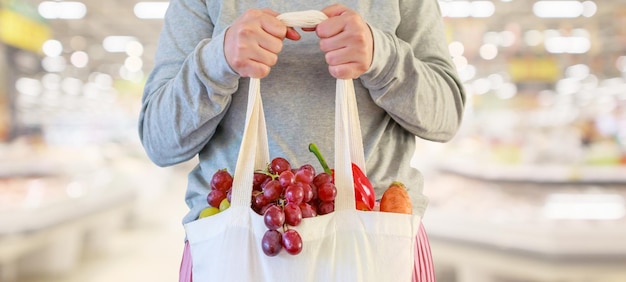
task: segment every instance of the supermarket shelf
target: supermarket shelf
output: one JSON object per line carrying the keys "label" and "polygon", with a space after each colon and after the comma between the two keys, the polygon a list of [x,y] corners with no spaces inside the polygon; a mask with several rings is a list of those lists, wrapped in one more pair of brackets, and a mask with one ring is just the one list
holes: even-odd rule
{"label": "supermarket shelf", "polygon": [[5,235],[11,235],[24,233],[37,232],[66,222],[85,218],[92,214],[96,214],[114,207],[134,202],[136,198],[136,192],[129,189],[120,189],[112,188],[100,193],[92,193],[86,196],[75,198],[68,198],[34,208],[17,209],[6,211],[0,213],[0,239]]}
{"label": "supermarket shelf", "polygon": [[479,160],[473,160],[469,158],[460,158],[441,161],[437,166],[442,170],[488,181],[513,181],[526,182],[551,183],[626,183],[626,165],[615,166],[550,164],[508,164],[484,162]]}
{"label": "supermarket shelf", "polygon": [[626,234],[626,185],[596,185],[562,184],[542,185],[526,182],[494,182],[465,177],[454,174],[445,173],[427,177],[427,195],[431,200],[423,221],[433,237],[479,245],[498,250],[504,250],[558,259],[614,258],[618,257],[626,259],[626,244],[622,241]]}
{"label": "supermarket shelf", "polygon": [[429,234],[433,237],[467,243],[502,251],[515,252],[521,255],[539,256],[550,259],[566,260],[589,259],[607,259],[620,258],[626,261],[626,245],[623,240],[626,236],[626,226],[622,220],[610,223],[595,224],[589,223],[567,225],[563,224],[529,223],[525,224],[501,222],[491,222],[468,216],[450,214],[433,208],[428,210],[427,215],[424,219],[424,224],[428,226]]}
{"label": "supermarket shelf", "polygon": [[[22,269],[27,269],[30,274],[49,274],[53,275],[67,272],[74,268],[84,250],[97,251],[106,250],[111,235],[119,230],[135,209],[136,191],[114,182],[92,183],[94,187],[86,187],[82,195],[73,197],[65,192],[72,185],[77,185],[74,179],[68,179],[62,176],[38,178],[24,181],[16,180],[11,184],[5,179],[4,184],[13,186],[5,187],[5,193],[12,191],[30,190],[29,197],[15,196],[15,199],[22,199],[0,208],[0,281],[16,281]],[[28,181],[34,181],[37,185],[19,189],[21,184],[35,185]],[[30,197],[38,199],[36,201],[29,201]]]}

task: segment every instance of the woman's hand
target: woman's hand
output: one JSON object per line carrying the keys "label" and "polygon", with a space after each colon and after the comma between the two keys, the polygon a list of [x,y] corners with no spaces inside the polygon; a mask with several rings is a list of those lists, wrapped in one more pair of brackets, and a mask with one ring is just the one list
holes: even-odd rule
{"label": "woman's hand", "polygon": [[225,34],[224,50],[226,59],[231,68],[243,77],[247,77],[262,78],[268,75],[272,66],[276,64],[278,56],[277,55],[282,49],[284,39],[299,40],[300,36],[293,28],[289,28],[276,17],[278,13],[268,9],[259,10],[251,9],[242,14],[228,29]]}
{"label": "woman's hand", "polygon": [[342,5],[337,4],[325,8],[321,11],[330,18],[319,24],[316,28],[316,33],[320,39],[320,47],[322,51],[326,53],[325,58],[332,76],[339,79],[355,79],[368,70],[372,62],[374,46],[372,33],[368,25],[358,13]]}

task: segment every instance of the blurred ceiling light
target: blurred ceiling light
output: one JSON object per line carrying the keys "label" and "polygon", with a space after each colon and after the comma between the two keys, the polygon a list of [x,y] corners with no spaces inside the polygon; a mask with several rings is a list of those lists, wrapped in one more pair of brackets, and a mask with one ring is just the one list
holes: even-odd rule
{"label": "blurred ceiling light", "polygon": [[592,17],[597,11],[597,6],[595,2],[591,1],[585,1],[582,3],[583,7],[583,11],[582,16],[587,17]]}
{"label": "blurred ceiling light", "polygon": [[548,38],[561,36],[561,34],[558,30],[554,29],[548,29],[544,30],[544,38]]}
{"label": "blurred ceiling light", "polygon": [[136,42],[138,40],[134,37],[130,36],[109,36],[104,38],[102,45],[105,50],[112,53],[125,52],[126,52],[127,45],[132,42]]}
{"label": "blurred ceiling light", "polygon": [[49,57],[56,57],[61,55],[63,51],[63,47],[61,42],[60,41],[51,39],[44,42],[42,46],[42,50],[45,55]]}
{"label": "blurred ceiling light", "polygon": [[126,66],[122,66],[119,70],[120,77],[124,79],[129,81],[138,83],[142,81],[144,79],[144,75],[143,71],[131,72]]}
{"label": "blurred ceiling light", "polygon": [[469,1],[463,1],[443,2],[439,2],[443,17],[449,17],[458,18],[469,17],[471,12],[471,5]]}
{"label": "blurred ceiling light", "polygon": [[501,45],[501,37],[499,33],[498,32],[488,31],[490,32],[485,32],[483,35],[483,42],[486,44],[492,44],[497,45],[495,46]]}
{"label": "blurred ceiling light", "polygon": [[44,75],[43,75],[41,79],[42,85],[46,90],[59,90],[61,87],[61,82],[62,78],[60,75],[53,73],[48,73]]}
{"label": "blurred ceiling light", "polygon": [[64,1],[60,2],[52,1],[44,1],[39,4],[38,9],[39,14],[44,18],[49,19],[81,19],[87,14],[87,9],[86,5],[81,2]]}
{"label": "blurred ceiling light", "polygon": [[66,77],[62,80],[61,85],[61,89],[62,89],[64,93],[66,93],[70,95],[77,95],[81,94],[81,92],[83,85],[83,81],[77,78],[70,77]]}
{"label": "blurred ceiling light", "polygon": [[503,83],[502,85],[496,92],[497,97],[504,100],[512,98],[517,95],[517,87],[514,83],[506,82],[508,83]]}
{"label": "blurred ceiling light", "polygon": [[487,78],[490,82],[491,88],[492,90],[496,90],[500,88],[501,88],[504,83],[504,77],[500,74],[499,74],[495,73],[497,74],[492,74],[487,77]]}
{"label": "blurred ceiling light", "polygon": [[453,57],[453,62],[455,65],[457,70],[461,70],[467,66],[468,65],[468,61],[466,57],[462,56],[455,56],[457,57]]}
{"label": "blurred ceiling light", "polygon": [[524,41],[527,45],[532,47],[537,46],[539,46],[543,41],[543,33],[537,30],[530,30],[525,32],[524,37]]}
{"label": "blurred ceiling light", "polygon": [[582,89],[582,85],[580,81],[572,78],[563,78],[565,79],[561,79],[556,83],[555,88],[555,90],[561,95],[572,95],[577,93]]}
{"label": "blurred ceiling light", "polygon": [[582,15],[584,10],[582,2],[577,1],[571,1],[538,1],[534,3],[533,8],[533,12],[537,17],[544,18],[573,18],[578,17]]}
{"label": "blurred ceiling light", "polygon": [[160,19],[164,18],[166,12],[169,6],[169,2],[138,2],[134,7],[134,12],[135,16],[141,19]]}
{"label": "blurred ceiling light", "polygon": [[477,79],[472,83],[472,87],[474,91],[475,94],[480,95],[486,94],[491,88],[491,83],[488,79],[484,78],[480,78],[482,79]]}
{"label": "blurred ceiling light", "polygon": [[588,74],[586,77],[581,80],[582,85],[583,89],[589,90],[593,90],[592,91],[598,88],[598,86],[599,80],[597,76],[593,74]]}
{"label": "blurred ceiling light", "polygon": [[124,64],[125,68],[129,70],[131,72],[136,72],[141,71],[143,66],[143,62],[141,58],[137,57],[127,57]]}
{"label": "blurred ceiling light", "polygon": [[582,64],[575,64],[577,65],[573,65],[566,68],[565,73],[567,77],[578,80],[582,80],[581,81],[590,75],[590,69],[588,65]]}
{"label": "blurred ceiling light", "polygon": [[490,1],[475,1],[471,2],[471,16],[473,17],[480,18],[484,18],[491,17],[495,12],[495,5]]}
{"label": "blurred ceiling light", "polygon": [[70,60],[71,64],[78,68],[83,68],[87,66],[89,61],[89,57],[87,53],[83,51],[77,51],[71,54]]}
{"label": "blurred ceiling light", "polygon": [[623,218],[626,214],[626,204],[623,196],[616,194],[554,194],[549,195],[543,208],[543,213],[544,217],[551,219],[594,220],[614,220]]}
{"label": "blurred ceiling light", "polygon": [[511,31],[503,31],[501,32],[500,33],[500,45],[504,47],[508,47],[512,46],[515,42],[516,41],[516,37],[514,33]]}
{"label": "blurred ceiling light", "polygon": [[97,86],[103,89],[108,89],[112,87],[113,85],[113,79],[110,75],[105,73],[95,72],[90,75],[90,80],[94,82]]}
{"label": "blurred ceiling light", "polygon": [[21,94],[23,94],[31,96],[37,96],[41,94],[43,89],[43,88],[40,81],[36,79],[24,77],[23,77],[16,79],[15,87],[17,91]]}
{"label": "blurred ceiling light", "polygon": [[[458,73],[460,78],[462,82],[466,82],[471,80],[475,78],[477,72],[475,66],[467,64],[462,68],[458,70]],[[465,57],[460,57],[463,58]]]}
{"label": "blurred ceiling light", "polygon": [[479,51],[480,57],[486,60],[491,60],[495,58],[498,54],[498,49],[496,45],[492,44],[485,44],[480,47]]}
{"label": "blurred ceiling light", "polygon": [[450,43],[448,47],[450,55],[453,57],[459,57],[463,55],[464,51],[464,46],[461,42],[457,41],[454,41]]}
{"label": "blurred ceiling light", "polygon": [[61,72],[65,69],[67,64],[65,58],[60,56],[56,56],[58,57],[45,57],[42,61],[42,67],[43,67],[45,71],[53,73],[56,72]]}
{"label": "blurred ceiling light", "polygon": [[591,43],[589,39],[585,37],[568,37],[560,36],[558,37],[553,37],[546,39],[545,44],[546,50],[550,53],[554,53],[561,54],[559,53],[581,54],[585,53],[589,51],[591,47]]}
{"label": "blurred ceiling light", "polygon": [[143,45],[139,42],[135,41],[130,41],[126,46],[126,53],[128,56],[137,57],[141,57],[144,51]]}
{"label": "blurred ceiling light", "polygon": [[492,1],[471,1],[462,0],[458,1],[439,1],[440,9],[441,7],[442,16],[446,17],[459,18],[471,17],[484,18],[492,16],[495,12],[495,6]]}

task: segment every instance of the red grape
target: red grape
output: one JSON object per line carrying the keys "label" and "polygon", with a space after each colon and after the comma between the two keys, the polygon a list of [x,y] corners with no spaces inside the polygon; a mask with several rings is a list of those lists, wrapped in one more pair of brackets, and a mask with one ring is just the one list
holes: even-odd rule
{"label": "red grape", "polygon": [[[275,230],[268,230],[264,235],[261,242],[263,252],[268,256],[272,257],[278,255],[282,248],[282,235],[279,231]],[[289,239],[292,240],[294,239]]]}
{"label": "red grape", "polygon": [[288,253],[292,255],[296,255],[300,253],[302,250],[302,239],[300,235],[297,231],[293,229],[288,229],[290,230],[285,231],[283,235],[282,236],[282,244],[285,249]]}
{"label": "red grape", "polygon": [[322,215],[330,213],[334,211],[335,204],[333,203],[335,202],[320,202],[320,203],[317,210],[318,214],[318,215]]}
{"label": "red grape", "polygon": [[315,193],[314,195],[312,184],[302,184],[303,192],[303,196],[304,196],[302,201],[306,203],[310,202],[315,196]]}
{"label": "red grape", "polygon": [[253,190],[261,191],[261,185],[267,181],[271,179],[271,177],[265,173],[255,172],[253,176]]}
{"label": "red grape", "polygon": [[292,184],[295,183],[295,176],[293,172],[289,170],[285,171],[280,174],[278,179],[281,186],[283,187],[287,187]]}
{"label": "red grape", "polygon": [[212,189],[215,190],[219,190],[225,192],[226,192],[232,188],[233,177],[230,174],[226,169],[222,169],[217,171],[213,174],[210,184]]}
{"label": "red grape", "polygon": [[275,157],[277,158],[272,159],[268,167],[269,172],[273,174],[279,175],[284,171],[291,170],[291,166],[289,162],[284,158],[280,157]]}
{"label": "red grape", "polygon": [[304,196],[304,190],[301,184],[293,184],[291,185],[285,189],[285,193],[284,198],[289,202],[296,203],[294,204],[299,204],[303,202]]}
{"label": "red grape", "polygon": [[334,184],[332,183],[325,183],[320,186],[318,186],[317,195],[319,200],[323,201],[324,202],[329,202],[334,200],[336,196],[337,190]]}
{"label": "red grape", "polygon": [[303,216],[302,212],[298,204],[294,203],[287,203],[284,208],[285,218],[285,223],[292,226],[297,226],[301,223]]}
{"label": "red grape", "polygon": [[304,164],[306,165],[302,165],[299,169],[300,170],[309,170],[314,177],[316,175],[316,171],[314,167],[310,164]]}
{"label": "red grape", "polygon": [[314,217],[318,214],[317,213],[315,209],[314,206],[308,203],[300,203],[299,206],[302,212],[303,219],[304,218]]}
{"label": "red grape", "polygon": [[269,202],[273,202],[279,199],[283,191],[283,189],[278,180],[270,180],[269,182],[265,183],[262,187],[262,192]]}
{"label": "red grape", "polygon": [[282,209],[279,206],[275,205],[271,205],[265,210],[264,215],[264,222],[267,228],[271,230],[276,230],[282,227],[285,221],[285,214]]}
{"label": "red grape", "polygon": [[264,194],[260,193],[255,196],[254,195],[254,200],[253,205],[260,210],[262,208],[270,203],[270,201],[266,198]]}
{"label": "red grape", "polygon": [[304,183],[308,184],[313,182],[315,176],[314,171],[311,170],[306,168],[302,168],[298,170],[295,175],[295,181],[297,182]]}
{"label": "red grape", "polygon": [[262,207],[259,212],[259,215],[264,215],[267,209],[272,206],[276,204],[273,203],[269,203],[271,204],[268,204]]}
{"label": "red grape", "polygon": [[207,201],[210,206],[215,207],[219,207],[220,204],[222,200],[226,198],[226,192],[219,190],[211,190],[207,196]]}
{"label": "red grape", "polygon": [[313,184],[318,187],[325,183],[332,183],[333,181],[332,175],[331,175],[327,173],[323,172],[317,175],[316,175],[313,181]]}

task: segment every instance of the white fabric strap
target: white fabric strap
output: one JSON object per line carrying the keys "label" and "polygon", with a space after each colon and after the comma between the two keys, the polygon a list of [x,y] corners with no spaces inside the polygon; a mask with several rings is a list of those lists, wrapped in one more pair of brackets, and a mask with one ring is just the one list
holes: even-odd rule
{"label": "white fabric strap", "polygon": [[263,169],[269,161],[269,153],[265,120],[260,92],[260,80],[255,78],[251,78],[249,88],[247,109],[245,126],[235,170],[234,175],[231,202],[231,206],[249,206],[252,193],[253,174],[256,169]]}
{"label": "white fabric strap", "polygon": [[296,27],[311,28],[317,26],[321,22],[328,18],[325,14],[320,11],[316,10],[309,10],[305,11],[291,12],[280,14],[277,18],[290,27]]}

